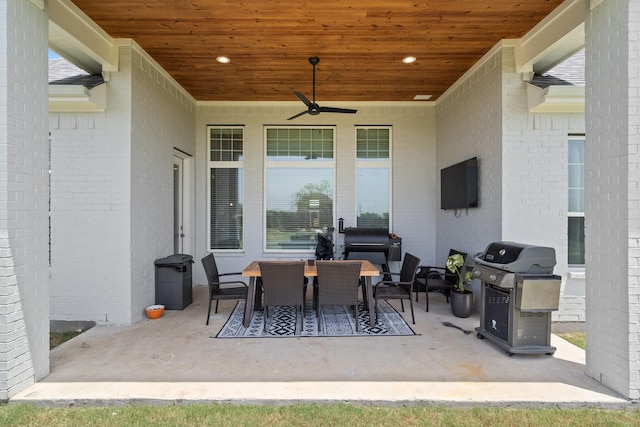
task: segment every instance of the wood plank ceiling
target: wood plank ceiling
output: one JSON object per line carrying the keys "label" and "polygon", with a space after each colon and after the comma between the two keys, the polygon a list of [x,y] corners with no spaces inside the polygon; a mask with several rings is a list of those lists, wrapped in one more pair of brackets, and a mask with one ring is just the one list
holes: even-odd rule
{"label": "wood plank ceiling", "polygon": [[[299,91],[312,98],[312,67],[307,59],[313,55],[320,58],[316,74],[316,97],[319,101],[410,101],[417,95],[429,95],[435,100],[501,39],[520,38],[560,4],[562,0],[320,0],[72,0],[78,7],[114,38],[133,38],[197,100],[254,101],[296,101],[293,91]],[[221,55],[230,57],[231,63],[219,64],[215,58]],[[418,58],[412,65],[400,61],[406,56]]]}

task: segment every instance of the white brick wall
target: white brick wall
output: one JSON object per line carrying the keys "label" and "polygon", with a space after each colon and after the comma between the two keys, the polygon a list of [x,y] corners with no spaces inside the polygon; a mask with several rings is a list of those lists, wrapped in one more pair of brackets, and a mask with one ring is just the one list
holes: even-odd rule
{"label": "white brick wall", "polygon": [[553,272],[563,277],[563,290],[558,311],[552,313],[554,321],[585,321],[584,304],[584,282],[573,284],[573,295],[564,295],[567,278],[568,264],[567,220],[568,210],[568,134],[585,134],[584,118],[583,114],[533,114],[528,112],[526,86],[521,75],[515,72],[513,49],[505,49],[503,60],[504,121],[503,152],[503,206],[502,239],[555,248],[557,263]]}
{"label": "white brick wall", "polygon": [[[502,206],[501,192],[502,188],[502,104],[501,100],[502,54],[497,52],[455,88],[447,92],[437,105],[437,158],[435,175],[437,174],[437,246],[438,265],[442,265],[448,254],[450,248],[461,250],[471,255],[483,250],[489,242],[499,240],[501,236]],[[443,168],[475,156],[478,158],[479,182],[479,208],[471,208],[456,218],[452,210],[440,210],[440,176],[439,171]]]}
{"label": "white brick wall", "polygon": [[[447,93],[437,106],[438,170],[470,157],[479,156],[479,209],[470,209],[457,219],[451,211],[439,211],[437,249],[438,257],[444,260],[450,248],[465,250],[470,254],[482,251],[491,241],[506,240],[537,245],[552,246],[556,251],[557,265],[553,273],[567,277],[567,138],[570,133],[584,133],[584,118],[577,114],[558,115],[532,114],[528,112],[526,86],[520,74],[516,73],[513,48],[500,48],[453,90]],[[561,298],[560,310],[553,314],[555,320],[570,321],[584,321],[584,295],[575,295]],[[479,283],[474,283],[472,288],[479,291]]]}
{"label": "white brick wall", "polygon": [[[262,258],[263,201],[264,147],[263,124],[305,125],[312,124],[336,124],[337,149],[336,228],[337,218],[344,217],[346,226],[355,226],[356,208],[352,192],[355,185],[355,124],[370,125],[393,125],[393,218],[392,231],[403,238],[403,253],[409,251],[421,258],[424,263],[433,263],[435,259],[435,211],[436,207],[435,186],[435,119],[433,107],[418,103],[414,106],[401,105],[353,105],[359,109],[357,115],[324,114],[314,117],[305,117],[293,123],[287,122],[286,118],[299,111],[301,107],[269,106],[257,104],[253,106],[204,103],[197,108],[196,135],[197,147],[196,182],[196,228],[199,233],[197,237],[194,271],[195,283],[206,284],[200,259],[206,252],[206,129],[207,124],[245,124],[244,170],[244,252],[240,254],[215,253],[221,271],[241,271],[250,261]],[[341,257],[343,236],[336,233],[336,254]],[[400,266],[392,266],[396,272]]]}
{"label": "white brick wall", "polygon": [[48,294],[48,143],[46,122],[47,112],[47,78],[46,74],[47,14],[30,2],[22,0],[0,0],[0,400],[5,400],[45,376],[49,373],[48,344],[49,325]]}
{"label": "white brick wall", "polygon": [[155,303],[154,259],[171,254],[173,225],[172,146],[191,152],[195,151],[195,103],[183,95],[134,48],[121,48],[119,73],[112,72],[107,87],[107,108],[105,113],[52,113],[49,118],[52,137],[52,226],[51,317],[55,320],[91,320],[102,323],[129,324],[142,319],[145,306]]}
{"label": "white brick wall", "polygon": [[138,49],[132,49],[132,142],[131,169],[132,174],[131,189],[131,258],[132,272],[131,283],[132,307],[131,317],[134,322],[144,317],[144,307],[155,303],[155,273],[154,260],[173,254],[173,147],[195,156],[195,102],[174,87],[172,82]]}
{"label": "white brick wall", "polygon": [[640,231],[640,211],[638,207],[638,189],[640,180],[638,148],[638,108],[640,104],[638,72],[640,61],[638,57],[640,26],[640,4],[621,0],[607,0],[588,12],[586,24],[586,120],[587,124],[585,194],[587,285],[587,373],[607,386],[632,399],[640,398],[640,357],[639,353],[640,331],[638,321],[640,314],[638,271]]}
{"label": "white brick wall", "polygon": [[131,263],[130,259],[131,141],[130,131],[131,123],[131,89],[130,62],[124,57],[121,62],[120,72],[111,74],[107,87],[107,111],[103,113],[50,113],[51,149],[51,234],[52,238],[51,259],[51,320],[88,320],[121,324],[130,324],[130,292]]}

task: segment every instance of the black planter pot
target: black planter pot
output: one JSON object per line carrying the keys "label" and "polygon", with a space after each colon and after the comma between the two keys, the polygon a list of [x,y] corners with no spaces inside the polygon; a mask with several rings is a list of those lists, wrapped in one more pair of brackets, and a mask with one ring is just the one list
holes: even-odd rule
{"label": "black planter pot", "polygon": [[452,312],[456,317],[465,318],[469,317],[472,311],[473,307],[473,292],[466,290],[462,292],[453,290],[450,294],[450,301]]}

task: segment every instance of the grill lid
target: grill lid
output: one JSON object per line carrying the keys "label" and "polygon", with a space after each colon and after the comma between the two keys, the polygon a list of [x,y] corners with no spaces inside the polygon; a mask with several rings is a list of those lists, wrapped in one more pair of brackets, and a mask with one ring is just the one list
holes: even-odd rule
{"label": "grill lid", "polygon": [[531,274],[551,274],[556,263],[554,248],[548,247],[543,247],[502,241],[489,244],[486,250],[475,257],[476,263],[494,268],[516,273]]}
{"label": "grill lid", "polygon": [[388,252],[390,244],[389,239],[389,233],[387,229],[379,228],[355,228],[349,227],[344,229],[345,235],[344,239],[345,249],[348,252],[352,251],[365,252]]}

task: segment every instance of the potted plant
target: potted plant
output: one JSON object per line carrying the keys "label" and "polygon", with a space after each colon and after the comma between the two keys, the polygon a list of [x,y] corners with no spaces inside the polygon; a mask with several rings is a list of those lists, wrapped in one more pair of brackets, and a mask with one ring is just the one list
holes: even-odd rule
{"label": "potted plant", "polygon": [[467,289],[469,282],[473,279],[473,275],[471,271],[463,272],[464,262],[463,256],[459,254],[453,254],[447,258],[446,267],[449,271],[457,275],[457,279],[453,289],[450,295],[450,301],[453,314],[457,317],[465,318],[470,316],[473,306],[473,293]]}

